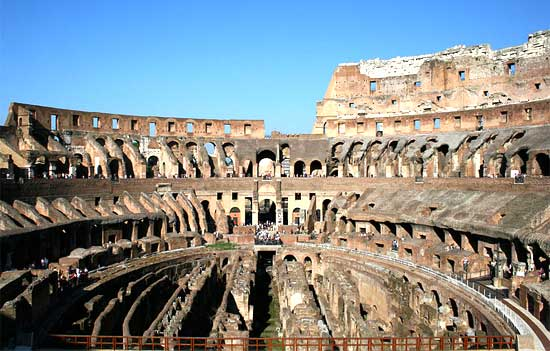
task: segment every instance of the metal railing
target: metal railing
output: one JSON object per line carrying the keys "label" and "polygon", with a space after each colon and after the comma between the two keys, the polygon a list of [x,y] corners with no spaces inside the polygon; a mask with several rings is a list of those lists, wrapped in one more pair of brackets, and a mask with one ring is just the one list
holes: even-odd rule
{"label": "metal railing", "polygon": [[216,350],[235,351],[354,351],[431,351],[481,349],[491,350],[514,349],[516,344],[515,336],[462,336],[428,337],[386,337],[352,338],[285,337],[275,338],[246,338],[230,337],[226,338],[176,337],[153,336],[149,337],[139,336],[101,336],[51,335],[52,346],[59,348],[86,349],[139,350],[174,350],[197,351],[211,351]]}

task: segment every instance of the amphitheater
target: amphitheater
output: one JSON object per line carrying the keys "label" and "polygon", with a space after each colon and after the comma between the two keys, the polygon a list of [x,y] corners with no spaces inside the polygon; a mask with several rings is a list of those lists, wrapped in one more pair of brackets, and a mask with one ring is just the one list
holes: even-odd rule
{"label": "amphitheater", "polygon": [[263,120],[220,120],[127,115],[81,111],[11,102],[4,127],[0,129],[0,346],[6,348],[53,348],[157,350],[325,350],[336,351],[399,350],[550,349],[550,30],[530,34],[525,44],[493,51],[489,45],[453,47],[434,54],[338,64],[322,100],[316,103],[317,115],[310,134],[265,133]]}

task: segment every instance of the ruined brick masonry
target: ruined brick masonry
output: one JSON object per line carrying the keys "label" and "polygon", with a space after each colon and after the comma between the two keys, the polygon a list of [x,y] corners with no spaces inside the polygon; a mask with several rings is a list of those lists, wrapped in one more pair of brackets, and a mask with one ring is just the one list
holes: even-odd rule
{"label": "ruined brick masonry", "polygon": [[[341,64],[335,69],[323,100],[319,102],[312,134],[288,135],[275,132],[266,138],[263,120],[219,120],[125,115],[80,111],[12,102],[5,126],[0,128],[0,347],[50,345],[52,333],[92,335],[91,343],[108,334],[132,337],[233,337],[270,336],[331,338],[348,337],[454,337],[472,341],[475,336],[517,335],[523,350],[549,347],[550,303],[550,30],[530,34],[524,45],[492,51],[489,46],[455,47],[434,54]],[[494,303],[450,278],[482,279],[492,293],[510,295],[497,302],[518,310],[514,315],[525,324],[497,313]],[[91,270],[88,277],[74,286],[61,284],[74,268]],[[261,225],[272,240],[267,242],[254,237]]]}

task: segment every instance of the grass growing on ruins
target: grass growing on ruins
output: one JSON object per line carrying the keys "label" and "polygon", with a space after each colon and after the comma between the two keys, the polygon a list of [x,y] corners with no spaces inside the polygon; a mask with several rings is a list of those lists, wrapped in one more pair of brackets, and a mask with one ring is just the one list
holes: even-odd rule
{"label": "grass growing on ruins", "polygon": [[205,246],[209,249],[214,250],[234,250],[238,248],[238,247],[236,244],[228,242],[217,242],[219,243],[212,244]]}

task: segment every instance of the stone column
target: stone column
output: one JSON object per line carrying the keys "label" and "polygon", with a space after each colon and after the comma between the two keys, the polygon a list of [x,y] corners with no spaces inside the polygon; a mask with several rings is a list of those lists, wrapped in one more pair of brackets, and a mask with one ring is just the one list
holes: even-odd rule
{"label": "stone column", "polygon": [[150,237],[154,235],[154,230],[155,220],[153,219],[149,219],[148,222],[147,237]]}
{"label": "stone column", "polygon": [[133,221],[132,223],[132,227],[131,240],[133,242],[137,242],[138,238],[138,234],[139,232],[138,227],[138,223],[137,221]]}

